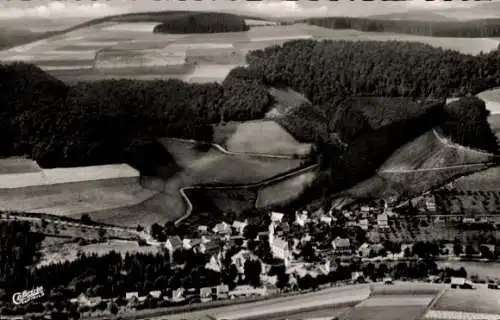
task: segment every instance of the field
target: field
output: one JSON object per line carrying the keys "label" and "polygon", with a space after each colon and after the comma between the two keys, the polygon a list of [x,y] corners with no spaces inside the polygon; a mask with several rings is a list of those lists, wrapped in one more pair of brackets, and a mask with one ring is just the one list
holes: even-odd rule
{"label": "field", "polygon": [[[194,143],[182,140],[165,138],[160,141],[173,157],[177,166],[176,171],[172,172],[172,168],[160,168],[160,179],[148,178],[143,182],[146,186],[161,192],[134,207],[116,209],[95,213],[96,219],[105,222],[115,221],[121,225],[133,226],[139,224],[146,226],[156,222],[163,224],[167,221],[180,218],[186,211],[186,204],[179,191],[182,188],[198,185],[241,185],[255,183],[299,167],[301,161],[297,159],[283,159],[256,157],[241,155],[229,155],[212,148],[207,151],[201,151],[197,149]],[[224,190],[219,196],[214,196],[215,201],[223,208],[234,206],[240,200],[236,199],[228,200],[233,197]]]}
{"label": "field", "polygon": [[[161,79],[173,77],[188,81],[204,82],[211,81],[222,81],[231,67],[245,64],[244,57],[249,50],[260,49],[295,39],[323,39],[360,41],[369,40],[387,41],[392,40],[415,41],[427,43],[431,45],[477,55],[481,51],[488,52],[498,47],[499,40],[482,38],[437,38],[395,34],[369,33],[352,30],[334,30],[303,24],[297,24],[285,26],[254,26],[246,32],[211,34],[192,34],[180,35],[156,34],[152,32],[158,22],[106,22],[77,29],[45,39],[19,46],[0,52],[0,61],[11,61],[18,60],[35,63],[46,70],[58,71],[53,74],[64,81],[71,82],[79,80],[88,80],[116,78]],[[141,70],[141,66],[167,66],[181,61],[180,56],[185,56],[184,61],[197,64],[200,68],[194,71],[187,69],[181,72],[168,70],[150,75],[147,70]],[[113,52],[106,56],[103,63],[115,71],[103,74],[94,71],[94,64],[101,66],[103,62],[102,55],[96,54],[104,49]],[[138,70],[128,72],[117,72],[122,67],[138,66]],[[123,58],[125,51],[129,57]]]}
{"label": "field", "polygon": [[494,191],[484,191],[484,188],[480,187],[475,191],[449,192],[442,190],[436,192],[436,205],[439,211],[451,214],[474,214],[479,215],[500,214],[500,190]]}
{"label": "field", "polygon": [[480,98],[485,101],[486,105],[486,108],[490,111],[492,115],[500,113],[500,89],[492,89],[494,90],[490,90],[482,92],[477,95]]}
{"label": "field", "polygon": [[488,119],[489,124],[493,131],[496,135],[498,141],[500,142],[500,114],[493,114],[495,115],[491,115]]}
{"label": "field", "polygon": [[279,124],[270,120],[257,120],[255,121],[249,121],[241,123],[231,123],[224,125],[220,125],[214,128],[216,141],[226,147],[228,151],[238,153],[266,154],[273,155],[305,156],[311,151],[311,144],[304,143],[300,143]]}
{"label": "field", "polygon": [[288,113],[304,104],[310,104],[310,102],[304,95],[293,90],[289,88],[280,88],[270,87],[268,90],[271,96],[275,99],[276,103],[274,107],[266,114],[266,118],[270,118],[270,119],[282,117],[288,114]]}
{"label": "field", "polygon": [[446,240],[452,242],[456,239],[466,242],[479,236],[487,238],[492,237],[496,238],[500,237],[500,230],[464,230],[458,227],[456,224],[437,221],[435,217],[429,216],[418,221],[414,219],[415,221],[400,219],[396,222],[390,222],[390,228],[384,231],[379,231],[375,228],[368,231],[367,237],[371,240],[375,242],[387,240],[395,242],[434,241]]}
{"label": "field", "polygon": [[28,159],[12,158],[0,159],[0,209],[5,210],[42,213],[47,213],[79,218],[81,214],[138,204],[155,195],[155,191],[145,189],[139,183],[139,173],[134,169],[126,165],[113,165],[73,168],[41,169],[36,163]]}
{"label": "field", "polygon": [[500,191],[500,166],[496,166],[491,168],[474,173],[460,178],[453,181],[452,185],[454,190],[461,191]]}
{"label": "field", "polygon": [[318,172],[315,170],[294,176],[282,181],[264,187],[259,190],[257,199],[254,205],[258,208],[262,208],[279,205],[283,205],[297,198],[305,189],[309,185],[316,179]]}
{"label": "field", "polygon": [[500,293],[497,291],[488,289],[485,287],[480,285],[476,285],[476,289],[472,290],[448,289],[437,301],[433,306],[432,310],[460,311],[465,312],[488,314],[496,314],[500,316]]}
{"label": "field", "polygon": [[493,156],[489,154],[480,152],[451,143],[447,141],[432,130],[407,143],[395,151],[379,168],[375,175],[343,192],[338,196],[348,196],[354,198],[367,198],[418,194],[428,190],[430,186],[438,186],[458,177],[486,169]]}

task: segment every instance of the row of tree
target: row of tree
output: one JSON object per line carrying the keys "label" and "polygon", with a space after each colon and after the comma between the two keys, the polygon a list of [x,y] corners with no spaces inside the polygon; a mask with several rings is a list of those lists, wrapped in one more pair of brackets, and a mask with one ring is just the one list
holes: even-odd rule
{"label": "row of tree", "polygon": [[393,19],[389,20],[365,18],[343,17],[327,17],[325,18],[310,18],[303,21],[310,24],[333,29],[353,29],[368,32],[378,32],[401,33],[426,36],[441,37],[498,37],[500,34],[500,19],[486,19],[466,21],[429,21],[407,20],[399,20]]}
{"label": "row of tree", "polygon": [[211,33],[234,32],[243,32],[249,30],[249,26],[246,25],[244,18],[239,16],[225,13],[207,12],[203,12],[201,13],[195,13],[180,15],[177,17],[173,17],[156,26],[153,31],[155,33],[179,33],[183,34],[188,33]]}

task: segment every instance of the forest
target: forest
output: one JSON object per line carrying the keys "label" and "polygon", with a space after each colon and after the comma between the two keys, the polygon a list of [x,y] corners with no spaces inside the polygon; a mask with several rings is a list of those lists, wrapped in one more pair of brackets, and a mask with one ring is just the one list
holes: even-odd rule
{"label": "forest", "polygon": [[154,28],[153,33],[160,33],[184,34],[191,33],[211,33],[234,32],[243,32],[249,30],[249,28],[245,23],[244,18],[231,14],[211,12],[205,12],[203,13],[195,13],[168,19]]}
{"label": "forest", "polygon": [[402,33],[415,35],[439,37],[468,37],[472,38],[479,37],[498,37],[500,34],[500,19],[486,19],[463,21],[428,21],[406,20],[387,20],[347,17],[326,17],[324,18],[310,18],[302,21],[310,24],[333,29],[353,29],[368,32],[383,32]]}
{"label": "forest", "polygon": [[194,139],[210,142],[212,138],[212,124],[232,120],[249,120],[262,117],[273,101],[265,88],[244,80],[229,82],[220,85],[215,83],[203,84],[190,84],[177,80],[160,81],[120,80],[109,80],[79,83],[69,87],[33,65],[18,63],[0,66],[0,77],[4,80],[0,85],[0,102],[3,107],[0,111],[0,136],[1,156],[28,155],[45,167],[63,167],[128,162],[147,168],[147,164],[138,155],[137,150],[147,148],[149,152],[160,153],[152,143],[156,138],[167,136]]}

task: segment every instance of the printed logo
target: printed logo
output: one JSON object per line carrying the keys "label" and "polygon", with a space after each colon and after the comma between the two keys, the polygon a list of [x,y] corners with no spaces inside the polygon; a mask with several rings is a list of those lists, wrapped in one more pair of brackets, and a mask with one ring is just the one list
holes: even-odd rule
{"label": "printed logo", "polygon": [[12,299],[13,303],[17,305],[24,304],[44,296],[45,295],[43,287],[42,288],[41,286],[31,290],[25,290],[21,292],[14,293],[12,297]]}

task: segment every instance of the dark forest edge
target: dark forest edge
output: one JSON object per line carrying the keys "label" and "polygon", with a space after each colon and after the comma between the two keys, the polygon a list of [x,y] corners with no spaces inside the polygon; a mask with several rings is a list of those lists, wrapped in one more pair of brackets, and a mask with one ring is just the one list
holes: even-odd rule
{"label": "dark forest edge", "polygon": [[500,19],[496,18],[464,21],[429,21],[407,20],[389,20],[370,18],[340,17],[321,17],[319,18],[309,18],[300,21],[314,25],[331,29],[352,29],[367,32],[375,32],[398,33],[426,36],[439,37],[460,37],[479,38],[496,37],[500,36]]}
{"label": "dark forest edge", "polygon": [[155,33],[171,33],[175,34],[198,33],[211,33],[234,32],[241,32],[248,31],[250,28],[246,24],[244,18],[230,14],[218,13],[198,13],[170,19],[156,26],[153,31]]}

